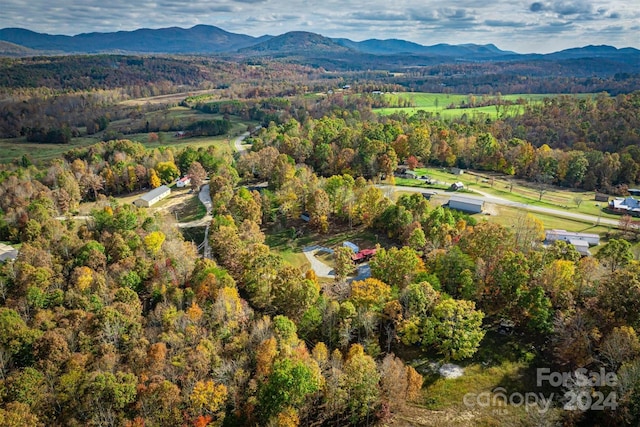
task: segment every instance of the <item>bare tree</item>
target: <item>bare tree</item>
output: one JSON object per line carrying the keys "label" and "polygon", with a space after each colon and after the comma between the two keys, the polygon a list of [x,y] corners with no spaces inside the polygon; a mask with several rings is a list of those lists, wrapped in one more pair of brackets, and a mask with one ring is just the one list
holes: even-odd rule
{"label": "bare tree", "polygon": [[579,208],[583,201],[583,198],[580,196],[575,196],[573,199],[573,201],[576,205],[577,208]]}

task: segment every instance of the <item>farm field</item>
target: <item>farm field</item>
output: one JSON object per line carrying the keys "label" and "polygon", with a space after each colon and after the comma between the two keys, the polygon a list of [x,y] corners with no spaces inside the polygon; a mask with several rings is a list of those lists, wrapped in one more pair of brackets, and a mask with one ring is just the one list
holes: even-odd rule
{"label": "farm field", "polygon": [[[458,118],[463,116],[472,117],[490,117],[494,119],[501,115],[513,115],[521,113],[525,104],[539,102],[546,98],[561,96],[560,94],[517,94],[501,95],[499,99],[515,103],[513,105],[496,107],[495,105],[467,107],[471,104],[481,104],[495,100],[497,96],[485,95],[465,95],[459,94],[425,93],[400,93],[383,95],[391,104],[402,105],[406,103],[411,106],[403,107],[396,107],[373,109],[377,114],[388,115],[396,113],[403,113],[412,115],[420,111],[425,111],[446,119]],[[591,94],[568,95],[570,96],[587,97],[594,96]]]}
{"label": "farm field", "polygon": [[[27,142],[25,137],[0,139],[0,163],[7,163],[20,158],[25,154],[34,162],[39,162],[61,157],[69,150],[95,144],[101,141],[100,134],[95,135],[72,138],[69,144],[44,144]],[[244,132],[248,126],[256,126],[254,122],[243,121],[231,115],[232,129],[229,134],[211,137],[180,138],[173,131],[157,132],[158,142],[149,142],[149,133],[135,133],[122,135],[122,139],[127,139],[141,143],[148,149],[169,146],[178,149],[188,146],[203,147],[215,144],[224,152],[232,153],[232,138]],[[152,112],[145,115],[145,119],[158,120],[158,116],[170,123],[190,123],[197,120],[221,119],[221,115],[204,114],[184,107],[174,107],[167,110]],[[131,120],[119,120],[109,124],[107,131],[124,133],[131,124]]]}

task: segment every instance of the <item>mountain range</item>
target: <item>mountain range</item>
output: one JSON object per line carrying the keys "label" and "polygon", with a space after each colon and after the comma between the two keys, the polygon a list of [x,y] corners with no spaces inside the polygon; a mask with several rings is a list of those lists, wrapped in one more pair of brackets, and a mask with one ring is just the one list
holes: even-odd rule
{"label": "mountain range", "polygon": [[143,54],[198,54],[248,57],[305,58],[305,62],[319,65],[353,63],[365,66],[390,64],[410,66],[415,65],[428,65],[456,61],[494,61],[539,60],[563,61],[588,59],[594,61],[604,60],[614,67],[619,63],[626,72],[640,69],[640,50],[632,48],[619,49],[609,46],[591,46],[569,49],[549,54],[521,54],[502,50],[493,45],[464,44],[460,45],[439,44],[427,46],[399,39],[353,41],[345,38],[329,38],[314,33],[295,31],[276,36],[265,35],[261,37],[232,33],[214,26],[197,25],[188,29],[176,27],[104,33],[84,33],[73,36],[45,34],[19,28],[0,29],[0,56],[19,56],[108,53]]}

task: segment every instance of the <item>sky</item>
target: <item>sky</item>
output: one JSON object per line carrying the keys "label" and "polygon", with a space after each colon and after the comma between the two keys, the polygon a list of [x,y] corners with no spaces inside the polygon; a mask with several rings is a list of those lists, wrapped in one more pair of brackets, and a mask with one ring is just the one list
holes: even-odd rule
{"label": "sky", "polygon": [[524,53],[545,53],[593,44],[640,48],[640,0],[453,0],[449,2],[438,0],[193,0],[187,2],[166,0],[1,0],[0,28],[18,27],[44,33],[72,35],[89,32],[108,32],[143,28],[190,27],[200,24],[213,25],[230,32],[255,36],[278,35],[291,31],[308,31],[335,38],[342,37],[357,41],[374,38],[381,39],[397,38],[427,45],[440,43],[459,44],[494,44],[501,49]]}

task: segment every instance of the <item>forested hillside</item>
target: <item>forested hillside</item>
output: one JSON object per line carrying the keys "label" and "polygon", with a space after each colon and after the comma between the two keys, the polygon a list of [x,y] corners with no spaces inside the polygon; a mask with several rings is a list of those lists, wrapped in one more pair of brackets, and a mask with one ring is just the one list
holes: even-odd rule
{"label": "forested hillside", "polygon": [[[629,186],[640,182],[640,92],[549,97],[539,101],[506,101],[493,92],[482,99],[497,115],[470,112],[448,120],[433,112],[375,114],[374,107],[399,107],[381,95],[406,90],[405,81],[377,71],[338,73],[268,60],[237,64],[221,61],[97,56],[7,61],[1,66],[22,68],[11,76],[32,75],[17,87],[3,87],[0,129],[17,148],[29,141],[61,143],[64,155],[35,161],[29,152],[0,164],[0,242],[19,251],[0,263],[0,426],[389,426],[462,420],[473,424],[535,426],[637,425],[640,420],[640,313],[640,265],[637,252],[638,229],[629,216],[602,232],[596,256],[582,256],[570,242],[545,243],[544,222],[521,209],[511,223],[497,221],[493,213],[469,215],[428,199],[429,194],[394,192],[394,173],[399,165],[471,168],[526,180],[542,189],[553,184],[626,195]],[[546,409],[513,404],[470,408],[465,393],[485,393],[493,399],[508,392],[553,394]],[[573,374],[576,368],[614,376],[616,381],[586,389]],[[171,186],[169,197],[146,209],[131,202],[162,185]],[[535,385],[540,367],[573,377],[560,387]],[[467,371],[457,380],[440,378],[438,367],[455,362]],[[180,94],[180,101],[123,103],[141,95]],[[581,396],[577,410],[566,410],[566,396]],[[357,241],[366,256],[357,257],[345,240]],[[178,188],[176,179],[189,175],[191,188]],[[332,274],[318,274],[315,261],[321,262]],[[186,204],[193,219],[178,218]],[[96,79],[86,72],[94,59]],[[596,218],[579,226],[591,231]]]}

